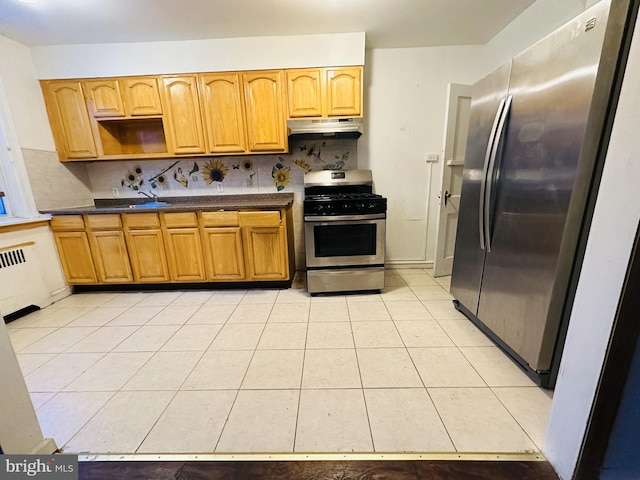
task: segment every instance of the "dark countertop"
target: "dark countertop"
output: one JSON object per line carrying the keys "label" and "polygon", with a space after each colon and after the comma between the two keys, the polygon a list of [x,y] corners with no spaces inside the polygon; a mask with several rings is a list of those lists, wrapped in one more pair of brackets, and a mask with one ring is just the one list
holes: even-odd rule
{"label": "dark countertop", "polygon": [[131,198],[95,199],[93,206],[87,206],[47,210],[42,210],[40,213],[54,215],[69,215],[92,214],[124,213],[161,212],[174,212],[200,210],[205,211],[254,209],[286,208],[292,205],[294,198],[294,193],[266,193],[264,194],[236,194],[212,196],[168,197],[160,197],[159,201],[169,203],[165,206],[136,208],[130,205],[140,205],[152,200],[145,198]]}

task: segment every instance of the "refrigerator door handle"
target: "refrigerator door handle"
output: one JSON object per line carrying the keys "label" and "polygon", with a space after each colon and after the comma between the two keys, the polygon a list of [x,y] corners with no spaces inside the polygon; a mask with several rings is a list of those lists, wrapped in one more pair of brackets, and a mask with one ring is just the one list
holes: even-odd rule
{"label": "refrigerator door handle", "polygon": [[490,225],[492,207],[491,203],[494,184],[496,164],[496,160],[504,132],[512,102],[512,95],[509,95],[506,100],[497,130],[497,134],[492,151],[488,169],[486,175],[485,181],[487,185],[484,192],[485,196],[483,201],[484,207],[484,211],[483,215],[484,221],[484,227],[486,242],[486,251],[491,253],[491,223]]}
{"label": "refrigerator door handle", "polygon": [[487,177],[489,169],[491,156],[494,156],[496,134],[497,132],[499,123],[505,106],[506,98],[503,98],[498,106],[491,131],[486,150],[481,183],[480,187],[479,204],[479,240],[481,249],[485,251],[485,239],[486,235],[485,230],[485,217],[485,204],[487,181]]}

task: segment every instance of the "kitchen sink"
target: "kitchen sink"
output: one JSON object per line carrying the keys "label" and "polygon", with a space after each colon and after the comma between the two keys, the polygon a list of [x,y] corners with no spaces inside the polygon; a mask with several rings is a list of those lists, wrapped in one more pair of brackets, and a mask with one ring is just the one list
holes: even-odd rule
{"label": "kitchen sink", "polygon": [[140,204],[132,205],[129,207],[136,208],[154,208],[159,207],[168,206],[171,204],[170,203],[159,201],[151,201],[153,202],[148,202]]}

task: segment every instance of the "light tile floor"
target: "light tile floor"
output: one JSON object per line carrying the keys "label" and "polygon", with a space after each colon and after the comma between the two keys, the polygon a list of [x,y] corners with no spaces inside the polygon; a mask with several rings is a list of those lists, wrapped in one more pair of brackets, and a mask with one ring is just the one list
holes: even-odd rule
{"label": "light tile floor", "polygon": [[386,287],[380,294],[308,296],[299,275],[290,290],[235,290],[76,294],[7,325],[45,436],[53,437],[65,453],[391,452],[509,452],[540,451],[552,394],[535,386],[502,352],[452,306],[448,278],[434,280],[429,269],[387,270]]}

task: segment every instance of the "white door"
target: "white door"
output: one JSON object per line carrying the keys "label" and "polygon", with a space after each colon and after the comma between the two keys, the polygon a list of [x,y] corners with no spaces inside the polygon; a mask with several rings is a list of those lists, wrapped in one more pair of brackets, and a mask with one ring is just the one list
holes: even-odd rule
{"label": "white door", "polygon": [[451,275],[452,269],[462,178],[466,146],[471,98],[471,85],[449,84],[447,91],[447,104],[445,120],[445,128],[443,162],[441,172],[440,202],[439,203],[436,242],[436,252],[434,262],[434,276],[440,276]]}

